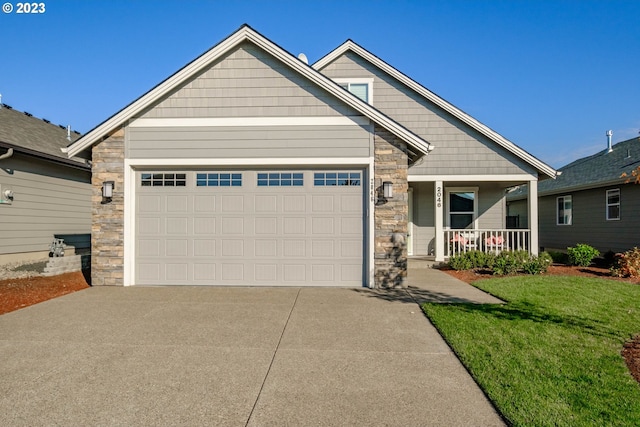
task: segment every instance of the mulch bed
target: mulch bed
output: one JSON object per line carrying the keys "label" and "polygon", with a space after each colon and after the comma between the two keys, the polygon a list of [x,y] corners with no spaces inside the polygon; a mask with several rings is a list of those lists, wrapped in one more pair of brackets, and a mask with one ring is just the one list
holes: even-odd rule
{"label": "mulch bed", "polygon": [[80,290],[85,289],[89,287],[85,278],[81,272],[73,272],[50,277],[39,276],[24,278],[0,280],[0,315],[6,313],[41,302],[67,294]]}
{"label": "mulch bed", "polygon": [[[593,266],[587,267],[582,267],[559,265],[552,265],[544,275],[565,275],[587,277],[596,277],[611,280],[623,281],[640,285],[640,279],[618,278],[612,277],[608,269]],[[640,383],[640,333],[632,340],[624,344],[621,354],[625,360],[632,376]],[[443,268],[443,271],[467,283],[472,283],[481,279],[492,278],[497,277],[488,271],[459,271]]]}

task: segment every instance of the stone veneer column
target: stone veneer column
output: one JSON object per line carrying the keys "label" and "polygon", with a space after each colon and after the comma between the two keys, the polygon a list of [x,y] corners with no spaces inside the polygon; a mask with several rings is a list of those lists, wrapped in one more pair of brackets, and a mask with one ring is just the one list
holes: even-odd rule
{"label": "stone veneer column", "polygon": [[[375,287],[382,288],[401,287],[405,285],[407,270],[407,249],[406,244],[408,225],[408,159],[406,143],[384,129],[376,125],[375,129],[374,146],[375,158],[374,173],[376,196],[374,217],[375,225],[375,246],[374,251],[375,273]],[[385,200],[382,187],[384,181],[391,181],[393,185],[393,198]]]}
{"label": "stone veneer column", "polygon": [[[124,254],[124,187],[124,130],[120,129],[112,133],[104,140],[93,147],[92,152],[92,232],[91,285],[115,285],[122,286],[124,282],[123,258]],[[114,188],[112,202],[102,204],[102,185],[103,181],[114,181]]]}

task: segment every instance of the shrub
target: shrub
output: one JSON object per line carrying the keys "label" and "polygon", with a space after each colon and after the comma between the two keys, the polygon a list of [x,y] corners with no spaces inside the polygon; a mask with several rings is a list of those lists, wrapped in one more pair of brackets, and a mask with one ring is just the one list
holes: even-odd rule
{"label": "shrub", "polygon": [[567,248],[569,259],[569,264],[574,265],[585,267],[589,266],[594,258],[600,255],[600,252],[591,246],[586,244],[578,244],[574,247],[569,247]]}
{"label": "shrub", "polygon": [[518,258],[514,253],[510,251],[504,251],[496,256],[493,267],[493,275],[507,275],[515,273],[523,266],[518,263]]}
{"label": "shrub", "polygon": [[539,274],[546,272],[548,268],[553,262],[551,257],[547,252],[542,252],[539,256],[531,255],[529,259],[523,262],[522,269],[525,273],[534,275]]}
{"label": "shrub", "polygon": [[568,264],[568,257],[567,253],[556,251],[549,251],[548,253],[552,259],[554,263],[564,264]]}
{"label": "shrub", "polygon": [[462,253],[452,257],[451,256],[448,263],[449,267],[455,270],[468,270],[472,268],[472,263],[466,253]]}
{"label": "shrub", "polygon": [[622,254],[617,254],[614,264],[611,270],[612,275],[620,277],[640,277],[640,250],[637,246],[632,249]]}

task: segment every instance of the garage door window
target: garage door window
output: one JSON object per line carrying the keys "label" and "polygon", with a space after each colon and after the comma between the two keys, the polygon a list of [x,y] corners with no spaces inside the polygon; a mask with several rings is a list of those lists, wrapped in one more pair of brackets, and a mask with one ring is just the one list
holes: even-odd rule
{"label": "garage door window", "polygon": [[141,173],[141,186],[152,186],[175,187],[182,187],[186,186],[186,174],[182,173]]}
{"label": "garage door window", "polygon": [[361,172],[322,172],[320,173],[314,173],[314,186],[360,186],[361,178]]}
{"label": "garage door window", "polygon": [[279,172],[272,172],[268,173],[257,173],[257,186],[303,186],[304,184],[303,173]]}
{"label": "garage door window", "polygon": [[242,186],[242,173],[198,173],[196,177],[196,186],[201,187],[237,187]]}

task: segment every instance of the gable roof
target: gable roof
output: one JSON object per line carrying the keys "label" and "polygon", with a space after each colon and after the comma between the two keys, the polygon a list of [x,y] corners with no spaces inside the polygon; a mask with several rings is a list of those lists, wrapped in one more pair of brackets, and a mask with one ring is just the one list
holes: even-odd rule
{"label": "gable roof", "polygon": [[[66,148],[69,143],[66,127],[53,124],[46,120],[37,118],[28,113],[16,110],[5,104],[0,104],[0,147],[58,162],[83,168],[90,168],[80,159],[71,159],[61,150]],[[70,135],[72,142],[80,137],[79,133],[72,131]],[[0,155],[6,154],[3,150]]]}
{"label": "gable roof", "polygon": [[374,55],[351,40],[347,40],[346,42],[313,64],[313,69],[320,70],[347,52],[350,51],[364,59],[440,108],[487,137],[497,144],[532,166],[541,173],[552,178],[556,178],[556,171],[551,167],[488,127],[427,89],[423,86]]}
{"label": "gable roof", "polygon": [[245,41],[250,41],[339,99],[373,121],[379,124],[404,141],[420,153],[426,155],[431,149],[430,144],[426,141],[346,90],[302,61],[269,40],[245,24],[238,30],[191,62],[130,104],[87,133],[69,146],[68,151],[69,156],[74,156],[98,142],[105,136],[182,84],[239,44]]}

